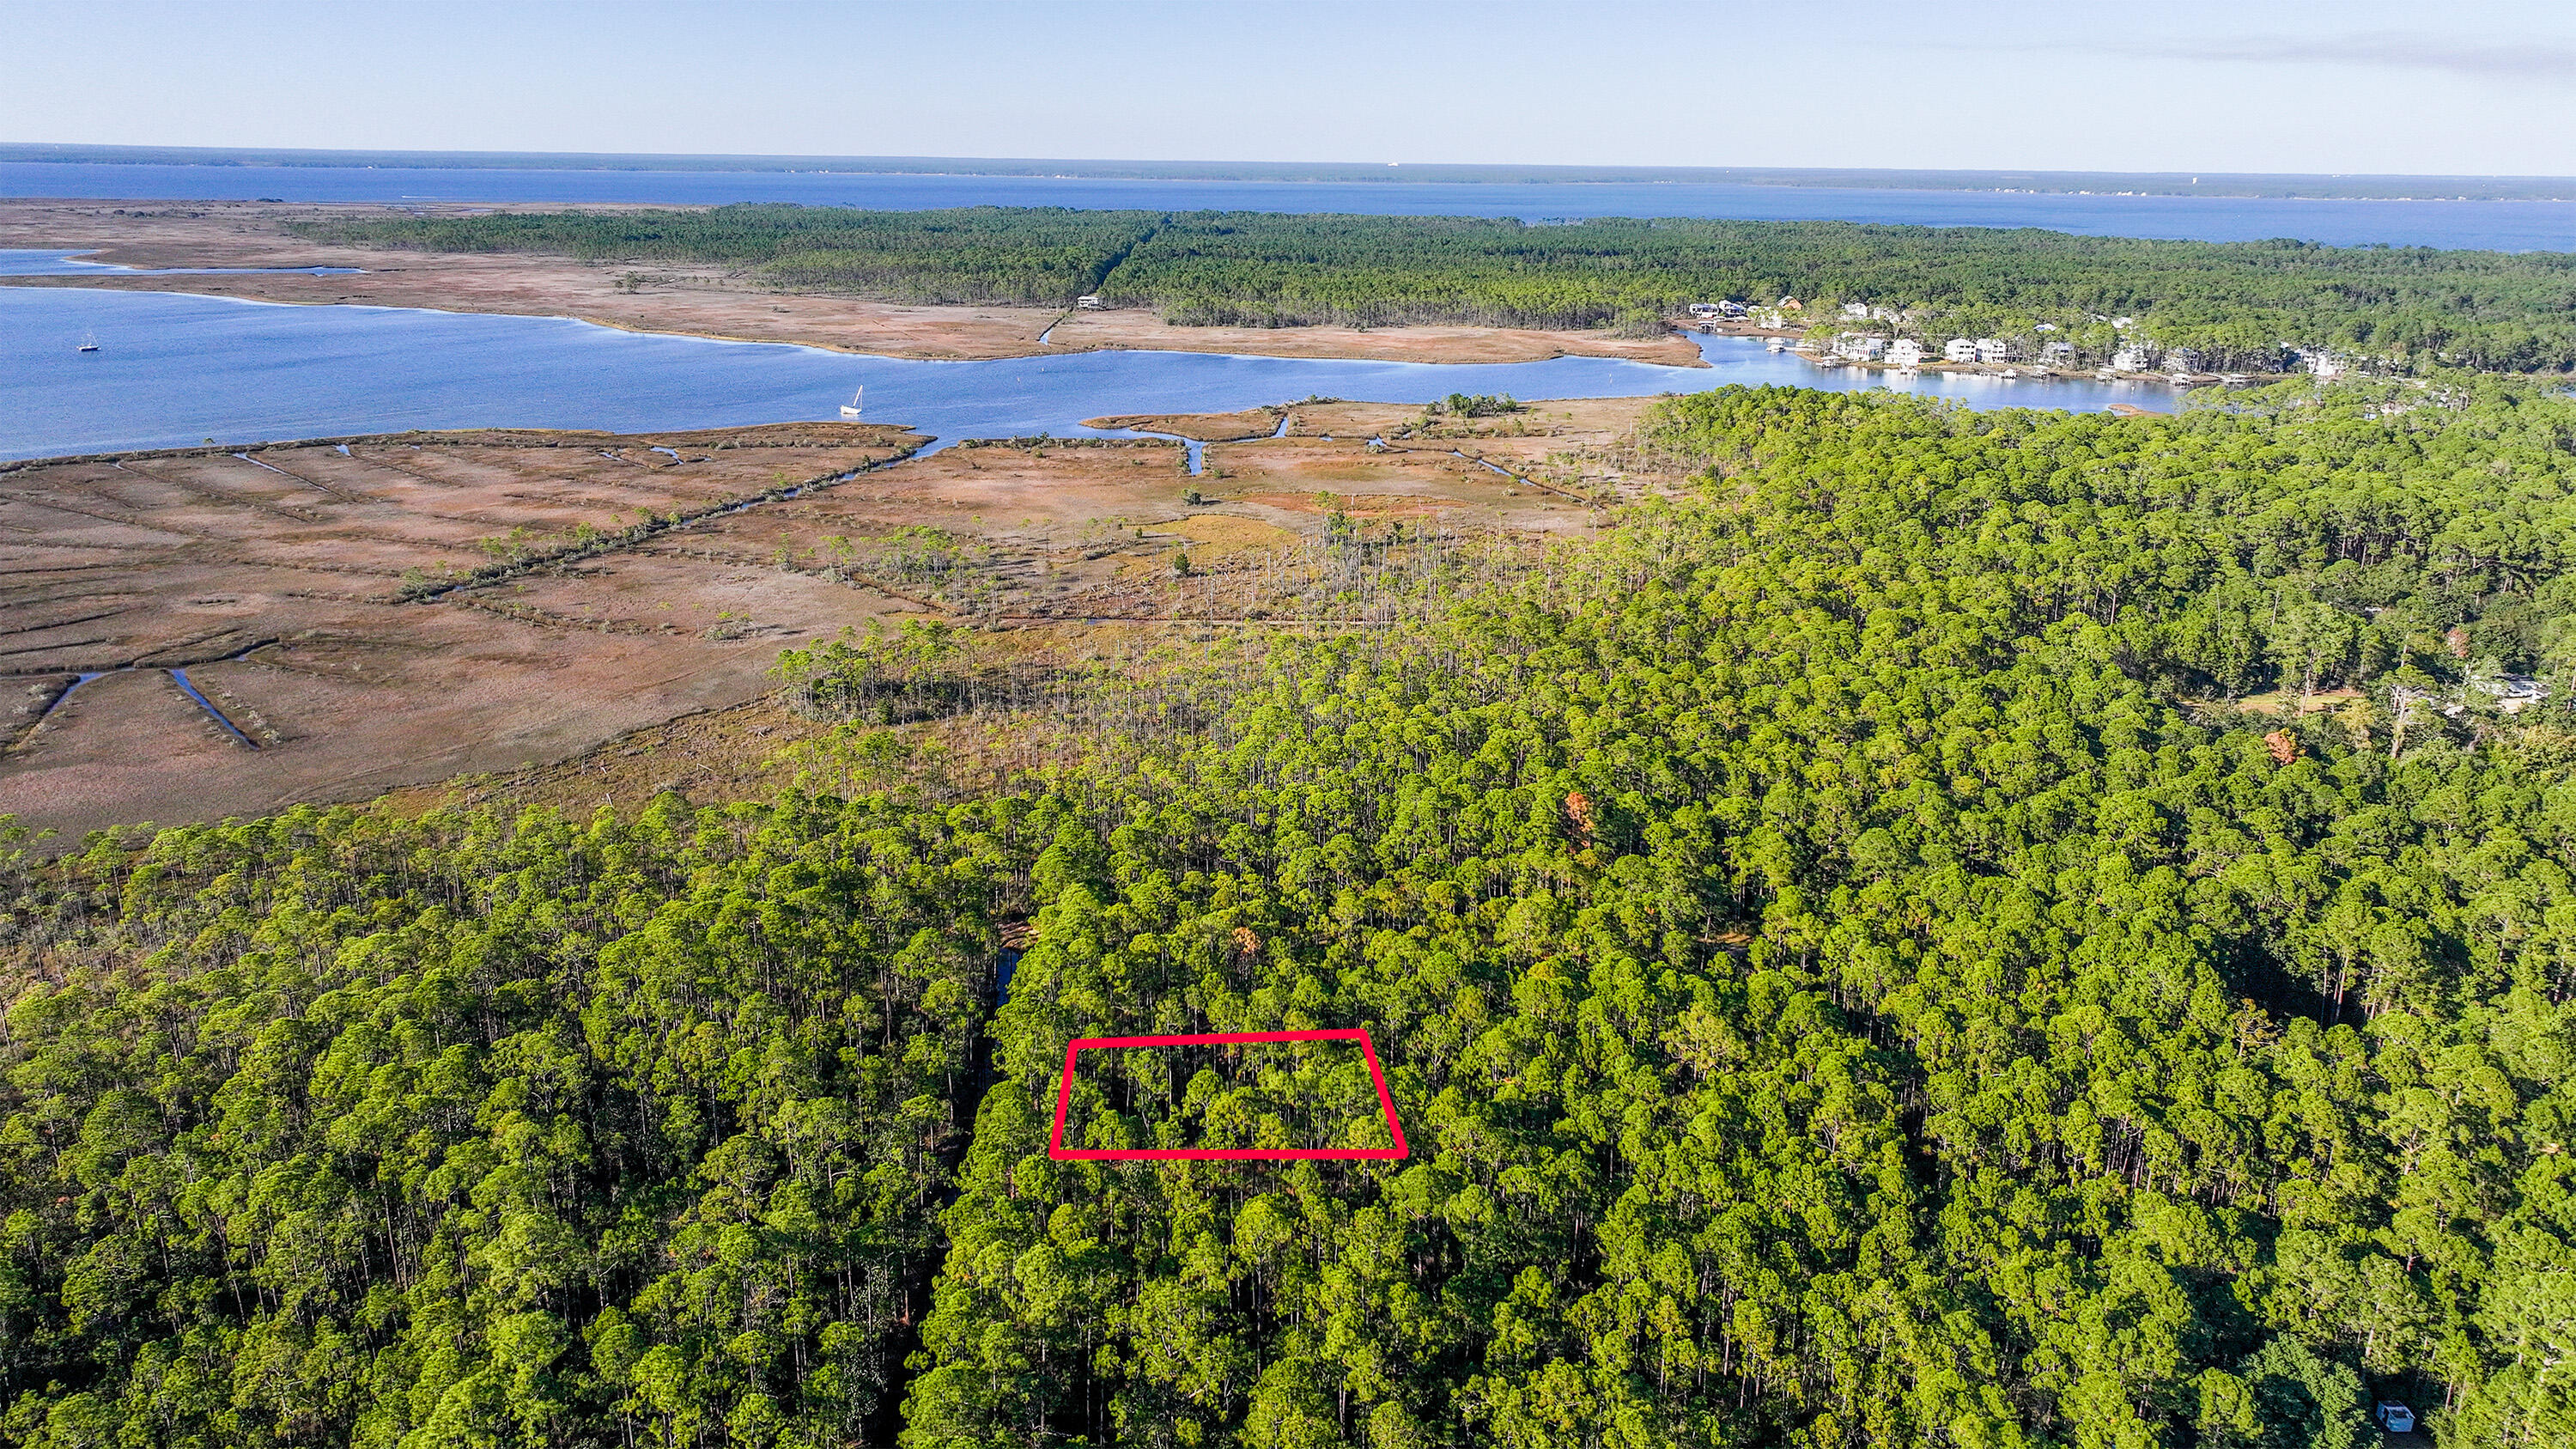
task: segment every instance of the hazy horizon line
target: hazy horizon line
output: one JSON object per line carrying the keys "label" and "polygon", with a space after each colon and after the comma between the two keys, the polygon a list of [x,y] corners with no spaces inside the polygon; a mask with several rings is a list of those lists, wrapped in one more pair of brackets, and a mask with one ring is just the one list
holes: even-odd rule
{"label": "hazy horizon line", "polygon": [[2576,201],[2576,177],[2342,172],[2121,171],[2108,169],[1650,165],[1541,163],[1248,161],[790,154],[140,145],[63,142],[0,142],[0,163],[132,164],[237,168],[837,173],[1006,177],[1094,181],[1349,184],[1706,184],[1811,189],[2080,193],[2247,199],[2522,201]]}

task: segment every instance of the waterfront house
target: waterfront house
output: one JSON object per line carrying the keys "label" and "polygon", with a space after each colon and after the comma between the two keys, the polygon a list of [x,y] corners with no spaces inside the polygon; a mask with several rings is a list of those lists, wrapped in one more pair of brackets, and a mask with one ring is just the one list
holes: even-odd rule
{"label": "waterfront house", "polygon": [[1082,310],[1102,310],[1104,305],[1101,297],[1095,294],[1080,295],[1076,300],[1076,308]]}
{"label": "waterfront house", "polygon": [[1945,361],[1955,363],[1973,362],[1977,360],[1977,345],[1974,339],[1960,338],[1950,339],[1944,346],[1943,355]]}
{"label": "waterfront house", "polygon": [[2439,713],[2455,719],[2467,711],[2469,693],[2485,694],[2493,701],[2493,707],[2503,714],[2514,714],[2546,700],[2549,694],[2548,685],[2535,677],[2512,675],[2485,676],[2474,674],[2463,686],[2459,695],[2438,705]]}
{"label": "waterfront house", "polygon": [[2042,345],[2040,356],[2041,362],[2054,366],[2073,366],[2077,359],[2077,349],[2073,343],[2065,340],[2052,340]]}
{"label": "waterfront house", "polygon": [[2473,686],[2495,698],[2500,713],[2513,714],[2545,700],[2548,692],[2545,684],[2537,678],[2513,675],[2500,675],[2492,678],[2473,680]]}
{"label": "waterfront house", "polygon": [[2203,370],[2203,358],[2199,351],[2189,348],[2175,348],[2167,351],[2163,360],[2167,370],[2174,373],[2196,373]]}
{"label": "waterfront house", "polygon": [[1838,336],[1833,350],[1835,355],[1854,361],[1871,361],[1879,359],[1886,351],[1887,339],[1871,334],[1845,332]]}
{"label": "waterfront house", "polygon": [[1886,344],[1885,359],[1891,365],[1904,368],[1912,368],[1918,366],[1924,358],[1925,348],[1920,341],[1910,338],[1900,338]]}
{"label": "waterfront house", "polygon": [[2116,370],[2124,372],[2143,372],[2152,368],[2157,359],[2153,348],[2141,344],[2133,344],[2115,351],[2110,364]]}
{"label": "waterfront house", "polygon": [[1977,339],[1973,342],[1975,360],[1981,363],[1999,363],[2017,360],[2020,356],[2021,350],[2018,344],[2009,340],[1988,337]]}
{"label": "waterfront house", "polygon": [[1721,304],[1713,302],[1696,302],[1689,305],[1688,312],[1691,318],[1705,320],[1714,319],[1724,315]]}

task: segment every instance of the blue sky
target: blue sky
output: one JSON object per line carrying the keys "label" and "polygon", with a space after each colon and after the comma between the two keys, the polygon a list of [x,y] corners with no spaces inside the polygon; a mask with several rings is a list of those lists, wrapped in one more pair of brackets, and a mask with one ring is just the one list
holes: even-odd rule
{"label": "blue sky", "polygon": [[2527,174],[2576,175],[2576,4],[2504,3],[2047,3],[1428,3],[732,3],[139,3],[0,0],[9,78],[0,89],[0,140],[191,145],[1069,157]]}

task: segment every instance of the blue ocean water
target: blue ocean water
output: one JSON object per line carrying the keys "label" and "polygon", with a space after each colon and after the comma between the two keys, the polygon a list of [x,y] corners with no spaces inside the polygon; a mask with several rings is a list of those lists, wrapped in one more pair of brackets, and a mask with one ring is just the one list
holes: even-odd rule
{"label": "blue ocean water", "polygon": [[[193,445],[209,438],[231,444],[398,430],[510,426],[622,430],[674,430],[835,418],[838,405],[864,384],[869,420],[906,424],[950,442],[961,438],[1083,433],[1081,419],[1109,414],[1230,411],[1314,395],[1415,404],[1463,391],[1531,399],[1646,395],[1767,382],[1845,391],[1879,385],[1883,374],[1820,367],[1747,338],[1694,337],[1711,366],[1691,369],[1592,357],[1490,366],[1322,360],[1175,352],[1090,352],[961,363],[891,359],[801,347],[628,333],[567,319],[350,306],[291,306],[164,292],[0,286],[0,458]],[[2159,386],[1924,373],[1907,390],[1983,408],[2017,406],[2098,410],[2117,402],[2170,409],[2175,395]],[[97,353],[76,350],[86,333],[100,341]]]}
{"label": "blue ocean water", "polygon": [[690,172],[202,166],[0,162],[0,197],[282,200],[300,202],[601,202],[693,204],[776,201],[900,210],[976,205],[1493,216],[1538,220],[1609,216],[1824,220],[1945,226],[2036,227],[2081,234],[2231,241],[2287,237],[2336,245],[2374,244],[2506,250],[2576,250],[2576,202],[2391,201],[1893,190],[1702,183],[1470,183],[1222,182],[842,173]]}

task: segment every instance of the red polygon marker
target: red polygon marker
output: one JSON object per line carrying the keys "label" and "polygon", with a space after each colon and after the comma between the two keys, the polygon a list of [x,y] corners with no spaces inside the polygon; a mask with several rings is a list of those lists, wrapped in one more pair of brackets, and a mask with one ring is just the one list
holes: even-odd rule
{"label": "red polygon marker", "polygon": [[[1268,1161],[1309,1160],[1402,1160],[1409,1153],[1380,1064],[1366,1029],[1345,1029],[1123,1037],[1081,1038],[1068,1042],[1048,1155],[1057,1160],[1245,1160]],[[1305,1041],[1357,1041],[1371,1076],[1393,1144],[1391,1148],[1198,1149],[1067,1149],[1064,1143],[1076,1057],[1084,1049],[1276,1043]]]}

